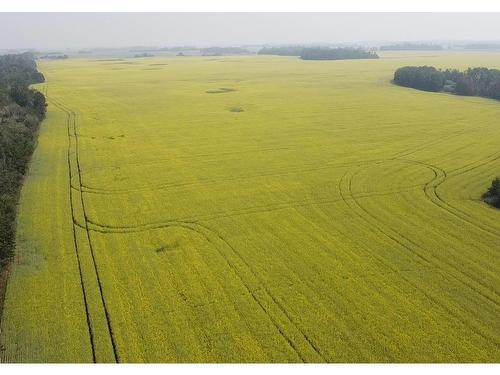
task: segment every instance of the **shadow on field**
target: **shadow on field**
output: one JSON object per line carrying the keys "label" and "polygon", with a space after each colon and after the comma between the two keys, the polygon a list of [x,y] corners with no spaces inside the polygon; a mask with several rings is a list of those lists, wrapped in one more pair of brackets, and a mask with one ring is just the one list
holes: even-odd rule
{"label": "shadow on field", "polygon": [[227,93],[230,92],[237,91],[237,90],[232,88],[228,88],[222,87],[222,88],[210,90],[207,90],[206,93],[211,94]]}

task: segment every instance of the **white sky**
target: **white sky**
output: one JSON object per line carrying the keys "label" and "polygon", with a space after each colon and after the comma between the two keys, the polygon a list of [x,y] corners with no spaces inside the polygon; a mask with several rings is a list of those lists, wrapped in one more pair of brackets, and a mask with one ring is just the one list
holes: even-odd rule
{"label": "white sky", "polygon": [[27,48],[50,49],[108,47],[193,45],[200,46],[215,45],[301,43],[325,43],[371,41],[395,41],[500,40],[500,13],[0,13],[0,49]]}

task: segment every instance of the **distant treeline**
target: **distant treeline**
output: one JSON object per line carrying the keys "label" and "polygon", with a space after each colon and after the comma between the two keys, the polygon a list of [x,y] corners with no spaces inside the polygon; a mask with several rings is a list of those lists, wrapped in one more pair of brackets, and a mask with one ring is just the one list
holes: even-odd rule
{"label": "distant treeline", "polygon": [[377,59],[380,57],[374,52],[356,48],[304,48],[299,58],[306,60],[333,60],[356,59]]}
{"label": "distant treeline", "polygon": [[497,176],[492,182],[491,186],[488,190],[483,196],[483,199],[488,203],[493,206],[497,208],[500,208],[500,180]]}
{"label": "distant treeline", "polygon": [[444,48],[440,45],[432,44],[424,44],[404,43],[400,43],[402,44],[385,45],[380,47],[380,50],[383,51],[412,50],[420,51],[423,50],[441,50]]}
{"label": "distant treeline", "polygon": [[470,68],[462,72],[455,69],[440,70],[430,66],[408,66],[397,69],[394,75],[394,83],[401,86],[410,87],[422,90],[435,92],[444,91],[459,95],[472,96],[478,96],[500,100],[500,70],[484,68]]}
{"label": "distant treeline", "polygon": [[16,208],[21,184],[30,158],[35,146],[38,127],[45,115],[46,107],[44,94],[29,88],[31,84],[44,82],[44,76],[37,70],[34,56],[28,52],[23,54],[0,56],[0,271],[12,255],[15,237],[15,222]]}
{"label": "distant treeline", "polygon": [[377,59],[378,55],[374,52],[365,50],[358,48],[341,48],[319,47],[286,46],[280,47],[263,47],[257,54],[264,55],[295,56],[299,56],[302,60],[333,60],[356,59]]}
{"label": "distant treeline", "polygon": [[250,54],[250,51],[240,47],[211,47],[207,48],[201,48],[200,51],[204,56],[212,56],[227,55],[231,55]]}
{"label": "distant treeline", "polygon": [[265,47],[259,50],[258,53],[260,55],[267,55],[290,56],[300,56],[305,47],[301,46],[283,46],[279,47]]}
{"label": "distant treeline", "polygon": [[128,51],[133,52],[160,52],[158,51],[167,52],[189,51],[199,50],[198,49],[198,48],[194,46],[176,46],[172,47],[163,47],[159,48],[155,47],[138,47],[132,48]]}
{"label": "distant treeline", "polygon": [[133,52],[138,53],[133,57],[143,57],[139,55],[144,53],[173,52],[177,52],[179,56],[184,56],[184,53],[192,53],[197,54],[198,50],[201,55],[208,56],[236,55],[253,54],[248,50],[241,47],[217,47],[217,46],[205,48],[200,48],[193,46],[177,46],[173,47],[163,47],[159,48],[153,47],[136,47],[129,50],[129,52]]}
{"label": "distant treeline", "polygon": [[43,55],[37,56],[37,59],[43,59],[54,60],[58,60],[67,59],[68,57],[68,55],[64,54],[45,54],[47,55]]}
{"label": "distant treeline", "polygon": [[139,53],[134,55],[134,58],[152,57],[154,57],[154,55],[150,53],[145,52],[143,53]]}
{"label": "distant treeline", "polygon": [[466,49],[482,50],[485,49],[496,49],[500,50],[500,43],[471,43],[473,44],[468,44],[463,47]]}

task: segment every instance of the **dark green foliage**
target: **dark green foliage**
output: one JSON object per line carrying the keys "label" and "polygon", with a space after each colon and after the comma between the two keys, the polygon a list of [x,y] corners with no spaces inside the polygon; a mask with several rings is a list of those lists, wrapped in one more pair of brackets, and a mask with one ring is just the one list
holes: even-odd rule
{"label": "dark green foliage", "polygon": [[11,256],[15,238],[15,219],[16,207],[21,183],[30,157],[35,146],[37,130],[40,122],[45,117],[46,104],[44,95],[37,91],[29,88],[30,84],[44,82],[43,75],[36,70],[35,60],[31,54],[0,56],[0,268]]}
{"label": "dark green foliage", "polygon": [[469,77],[463,77],[456,81],[455,93],[458,95],[469,96],[474,96],[477,94],[476,93],[472,79]]}
{"label": "dark green foliage", "polygon": [[44,78],[42,74],[36,70],[36,65],[33,54],[28,53],[24,53],[16,55],[13,54],[0,56],[0,83],[2,86],[10,88],[11,85],[27,86],[31,84],[44,82]]}
{"label": "dark green foliage", "polygon": [[412,66],[408,66],[397,69],[394,75],[394,83],[402,86],[415,88],[421,90],[438,92],[443,91],[454,93],[458,95],[473,96],[478,96],[500,100],[500,70],[484,68],[470,68],[463,72],[456,70],[439,70],[433,67],[427,66],[422,66],[418,67]]}
{"label": "dark green foliage", "polygon": [[456,94],[461,95],[469,95],[485,97],[500,100],[500,70],[483,68],[469,68],[457,80]]}
{"label": "dark green foliage", "polygon": [[9,94],[12,100],[17,104],[23,107],[25,107],[29,102],[29,98],[28,91],[25,87],[16,85],[10,88],[10,90]]}
{"label": "dark green foliage", "polygon": [[303,46],[281,46],[279,47],[265,47],[259,50],[258,54],[261,55],[268,55],[289,56],[299,56],[301,55],[304,48]]}
{"label": "dark green foliage", "polygon": [[408,67],[399,68],[394,75],[394,82],[397,84],[402,86],[416,88],[421,90],[437,92],[443,90],[444,80],[443,74],[435,68],[428,66],[414,67],[406,66]]}
{"label": "dark green foliage", "polygon": [[488,188],[487,192],[483,195],[484,200],[493,206],[497,208],[500,208],[500,179],[497,177],[492,181],[492,185]]}
{"label": "dark green foliage", "polygon": [[31,90],[32,94],[32,106],[33,110],[39,119],[43,119],[45,115],[46,109],[46,105],[47,107],[45,96],[41,93],[35,90]]}
{"label": "dark green foliage", "polygon": [[374,52],[370,51],[366,51],[362,49],[352,48],[304,48],[300,54],[300,58],[304,60],[333,60],[356,59],[379,59],[378,55]]}

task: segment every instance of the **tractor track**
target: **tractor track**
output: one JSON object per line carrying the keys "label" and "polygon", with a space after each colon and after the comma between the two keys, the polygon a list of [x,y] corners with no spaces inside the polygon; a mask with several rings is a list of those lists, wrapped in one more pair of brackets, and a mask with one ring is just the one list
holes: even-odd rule
{"label": "tractor track", "polygon": [[[403,247],[426,265],[436,264],[414,249],[425,250],[417,243],[399,232],[386,227],[381,221],[358,202],[359,198],[401,193],[413,190],[414,186],[421,188],[427,199],[442,209],[483,231],[495,236],[499,236],[495,228],[473,222],[467,214],[445,201],[438,193],[438,188],[448,176],[445,170],[421,161],[402,158],[430,146],[441,143],[443,139],[431,142],[415,150],[396,153],[392,158],[362,161],[337,165],[331,164],[281,173],[272,173],[223,179],[208,179],[185,183],[161,184],[151,187],[140,187],[132,189],[104,189],[84,185],[81,180],[82,172],[80,166],[76,114],[59,103],[55,104],[67,114],[69,145],[73,136],[75,141],[75,156],[77,171],[78,186],[74,186],[70,160],[70,147],[68,147],[68,161],[70,177],[70,194],[73,223],[73,233],[84,297],[94,362],[95,357],[90,320],[85,293],[75,231],[75,226],[85,230],[99,287],[99,291],[104,309],[116,362],[119,362],[110,319],[106,304],[90,235],[90,231],[107,234],[118,233],[136,233],[151,230],[172,227],[178,227],[190,230],[201,236],[213,246],[244,287],[255,302],[267,316],[280,334],[303,362],[308,362],[294,340],[287,334],[259,296],[252,289],[239,268],[243,265],[246,270],[262,289],[275,307],[300,334],[309,347],[322,361],[329,362],[317,344],[300,329],[290,314],[268,288],[252,267],[232,245],[219,232],[200,222],[240,215],[250,214],[313,205],[318,205],[337,202],[343,202],[363,220],[367,223],[371,231],[378,231],[399,247]],[[352,167],[359,166],[356,172],[343,174],[338,183],[340,198],[336,199],[292,201],[216,213],[211,215],[189,217],[129,226],[115,226],[102,224],[92,221],[87,215],[83,193],[110,195],[168,189],[174,187],[196,185],[206,183],[218,183],[223,181],[293,174],[339,167]],[[382,164],[389,161],[398,161],[420,165],[432,171],[435,177],[423,184],[402,186],[408,190],[393,190],[386,192],[369,192],[356,195],[352,192],[353,178],[364,166],[372,164]],[[79,223],[76,219],[71,198],[72,190],[79,191],[83,210],[84,224]],[[408,283],[420,291],[428,298],[460,321],[460,316],[428,292],[416,285],[410,280],[402,276]],[[497,306],[498,302],[453,275],[446,273],[462,284],[468,287]],[[222,243],[238,261],[239,266],[221,249],[217,242]],[[472,324],[471,329],[478,335],[487,340],[496,339],[487,336]],[[401,273],[398,269],[382,259],[378,259],[389,268],[391,273]],[[455,174],[458,175],[500,158],[498,157]],[[474,162],[453,170],[453,172],[475,164]],[[70,131],[71,116],[73,116],[73,135]],[[464,134],[461,132],[446,138],[451,138]],[[447,265],[462,274],[457,268],[448,263]],[[352,208],[357,206],[364,214]],[[342,186],[346,182],[347,190]]]}
{"label": "tractor track", "polygon": [[[281,303],[276,298],[251,266],[243,257],[223,236],[213,229],[205,225],[198,222],[190,222],[173,220],[166,223],[162,223],[161,226],[141,228],[132,232],[121,232],[97,231],[105,234],[114,233],[136,233],[149,230],[162,229],[170,227],[177,227],[193,231],[202,237],[215,248],[218,253],[228,266],[238,278],[249,294],[268,317],[279,333],[280,333],[303,362],[308,362],[292,339],[283,330],[278,322],[269,311],[261,300],[252,289],[248,282],[244,278],[238,268],[221,249],[211,236],[215,237],[219,241],[223,244],[244,267],[258,284],[269,298],[272,303],[297,331],[302,336],[304,340],[322,361],[328,362],[326,357],[319,348],[309,336],[299,328],[297,324]],[[90,228],[90,230],[98,230]]]}
{"label": "tractor track", "polygon": [[[66,113],[67,117],[68,133],[68,158],[70,189],[71,192],[71,182],[74,176],[71,170],[71,139],[74,138],[75,142],[75,160],[76,164],[80,195],[80,199],[84,217],[85,225],[84,227],[90,251],[92,262],[96,277],[101,301],[104,310],[108,332],[112,346],[114,359],[118,364],[120,360],[115,340],[113,333],[111,321],[108,309],[104,295],[102,283],[98,268],[89,228],[88,223],[88,219],[81,187],[81,172],[78,142],[78,136],[76,124],[76,113],[66,107],[54,98],[50,98],[54,105]],[[75,218],[75,214],[72,199],[71,202],[71,208],[74,227],[79,225]],[[93,360],[96,361],[95,346],[92,341]],[[75,231],[73,227],[74,240],[76,249],[78,248]],[[87,314],[88,314],[88,304],[85,300]],[[88,323],[90,323],[90,316],[87,315]],[[89,332],[91,332],[91,324],[89,324]],[[81,273],[80,274],[82,283],[83,283],[83,278]],[[79,263],[80,273],[82,265]],[[71,126],[71,115],[73,119]],[[93,333],[91,337],[93,341]]]}
{"label": "tractor track", "polygon": [[[155,229],[159,229],[169,226],[173,222],[188,222],[193,224],[244,215],[256,214],[316,205],[329,204],[343,201],[342,197],[332,199],[307,199],[295,201],[290,201],[266,205],[256,206],[244,208],[237,210],[223,211],[201,216],[188,216],[164,220],[160,220],[148,223],[133,225],[112,225],[101,223],[88,219],[89,226],[89,230],[105,234],[120,233],[135,233]],[[414,191],[418,188],[421,188],[422,184],[418,184],[401,190],[391,190],[384,192],[370,192],[362,193],[356,198],[360,198],[400,194],[406,192]]]}
{"label": "tractor track", "polygon": [[[473,221],[470,215],[452,205],[443,199],[438,192],[438,188],[444,183],[449,176],[446,171],[441,168],[431,164],[416,160],[406,160],[410,162],[421,165],[433,171],[435,178],[424,185],[423,190],[427,198],[433,202],[436,205],[450,213],[452,215],[460,219],[464,222],[477,228],[487,233],[496,237],[500,237],[500,233],[496,231],[499,230],[486,224],[478,223]],[[456,174],[454,176],[460,175],[486,164],[492,161],[488,161],[483,164],[479,165]],[[496,158],[492,160],[498,159]]]}
{"label": "tractor track", "polygon": [[[75,226],[77,222],[73,205],[73,195],[71,183],[72,177],[71,164],[70,160],[71,156],[71,149],[70,145],[71,141],[70,128],[70,114],[66,111],[67,121],[67,132],[68,138],[67,159],[69,178],[69,189],[70,205],[72,224],[72,229],[74,246],[78,267],[81,288],[83,296],[86,318],[92,355],[92,359],[95,364],[96,360],[96,357],[93,332],[90,317],[87,298],[87,293],[83,279],[83,275],[81,263],[80,254],[78,249]],[[55,101],[51,99],[49,102],[51,102],[58,108],[62,110],[62,108],[57,105]]]}
{"label": "tractor track", "polygon": [[[456,277],[452,275],[452,277],[465,286],[471,289],[495,305],[499,306],[499,303],[475,288]],[[447,262],[446,263],[447,265],[460,274],[465,276],[488,290],[490,290],[482,281],[472,277],[469,275],[462,272],[454,266]],[[379,219],[360,204],[354,196],[353,200],[357,205],[361,209],[377,223],[382,223]],[[423,247],[402,234],[402,233],[395,231],[394,233],[409,242],[414,247],[424,251]],[[356,172],[351,174],[351,177],[349,179],[349,193],[352,194],[352,181],[354,177],[360,170]],[[434,171],[435,177],[425,184],[423,189],[425,193],[425,186],[440,178],[436,171]],[[437,267],[440,265],[428,260],[427,261]],[[380,228],[378,229],[384,232],[387,237],[386,230]],[[408,249],[414,253],[414,250],[413,250],[407,246],[404,247]],[[499,295],[494,291],[492,291],[497,297]],[[452,235],[450,235],[456,239],[459,239]],[[383,223],[379,225],[384,226]]]}
{"label": "tractor track", "polygon": [[[356,212],[357,216],[367,223],[369,228],[373,231],[376,230],[381,233],[386,237],[399,246],[402,246],[413,253],[415,252],[407,245],[403,245],[401,241],[393,237],[396,236],[388,234],[382,227],[373,224],[369,217],[374,218],[361,206],[360,206],[356,199],[345,199],[345,201],[351,211]],[[430,300],[437,305],[438,305],[446,312],[460,321],[462,321],[461,317],[454,311],[428,292],[412,282],[403,274],[400,275],[404,280],[422,293]],[[473,324],[471,328],[474,332],[485,340],[497,342],[497,338],[489,336]],[[345,194],[342,183],[348,173],[347,171],[339,182],[339,188],[344,199]],[[359,208],[369,216],[366,217],[359,212],[348,203],[349,201],[353,202]],[[498,305],[498,302],[494,301],[489,297],[484,295],[475,289],[471,288],[471,289],[491,302]],[[382,259],[378,259],[381,261],[390,269],[397,272],[397,269]],[[462,283],[464,282],[451,275],[455,279]],[[433,263],[427,260],[428,264],[433,264]],[[470,289],[470,285],[464,284],[467,285]]]}
{"label": "tractor track", "polygon": [[309,168],[298,168],[294,170],[290,170],[285,172],[271,172],[259,174],[215,179],[199,179],[198,181],[190,182],[168,183],[145,187],[138,187],[131,189],[110,189],[94,187],[86,185],[82,185],[83,191],[87,193],[107,195],[124,194],[147,191],[159,191],[177,187],[194,186],[221,183],[231,181],[238,181],[255,179],[267,177],[273,177],[291,175],[319,171],[327,169],[346,167],[356,166],[368,161],[361,161],[359,162],[332,164],[328,164],[320,166],[312,166]]}
{"label": "tractor track", "polygon": [[[277,330],[295,352],[302,362],[309,362],[294,342],[283,330],[278,322],[268,310],[260,299],[251,288],[241,275],[237,268],[219,248],[215,242],[205,233],[195,226],[200,227],[207,231],[224,243],[246,268],[257,281],[272,302],[291,324],[294,329],[298,331],[313,352],[324,362],[329,362],[312,339],[299,328],[290,315],[279,301],[272,294],[252,268],[226,239],[214,230],[199,223],[173,221],[161,227],[176,226],[191,230],[199,234],[216,249],[219,254],[224,260],[228,266],[238,278],[249,294],[268,317]],[[102,302],[105,313],[116,362],[120,362],[116,347],[108,310],[106,304],[96,261],[90,235],[91,228],[89,224],[97,225],[88,218],[83,197],[83,191],[81,183],[81,171],[79,159],[78,138],[76,127],[76,114],[59,103],[55,104],[68,115],[68,132],[69,140],[71,140],[70,123],[70,117],[73,116],[73,136],[75,139],[75,157],[78,174],[78,179],[79,187],[71,186],[69,187],[80,192],[80,196],[85,222],[84,226],[73,219],[73,224],[85,230],[91,252],[94,267],[97,279]],[[72,174],[69,181],[73,180]]]}

